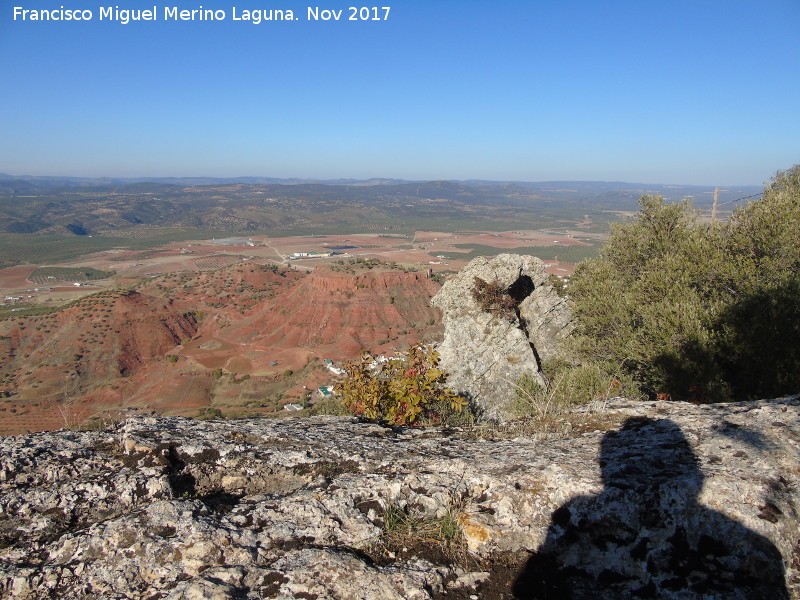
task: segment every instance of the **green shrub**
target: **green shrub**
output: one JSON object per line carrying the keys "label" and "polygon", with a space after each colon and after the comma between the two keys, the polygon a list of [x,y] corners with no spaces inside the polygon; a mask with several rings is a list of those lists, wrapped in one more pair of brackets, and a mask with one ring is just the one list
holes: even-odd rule
{"label": "green shrub", "polygon": [[219,408],[211,407],[206,407],[199,410],[198,413],[197,419],[201,420],[218,419],[223,419],[224,417],[223,413]]}
{"label": "green shrub", "polygon": [[630,376],[646,396],[703,402],[771,397],[800,390],[800,198],[800,165],[776,175],[760,199],[736,210],[727,224],[701,223],[689,203],[665,204],[659,196],[642,196],[640,213],[630,221],[615,226],[599,258],[579,263],[568,289],[578,325],[569,347],[574,361]]}
{"label": "green shrub", "polygon": [[344,404],[340,398],[336,396],[333,396],[322,399],[309,409],[308,415],[312,416],[323,415],[346,416],[353,414]]}
{"label": "green shrub", "polygon": [[346,376],[341,385],[342,402],[353,414],[371,420],[396,425],[455,425],[470,422],[472,417],[465,400],[445,385],[447,373],[438,367],[440,355],[432,349],[418,344],[409,349],[403,357],[380,362],[367,352],[358,360],[345,364]]}

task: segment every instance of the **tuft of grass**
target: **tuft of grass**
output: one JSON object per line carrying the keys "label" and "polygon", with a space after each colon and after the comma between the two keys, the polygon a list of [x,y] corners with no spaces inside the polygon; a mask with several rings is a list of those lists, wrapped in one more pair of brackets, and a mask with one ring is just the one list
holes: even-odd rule
{"label": "tuft of grass", "polygon": [[320,400],[309,409],[308,414],[311,416],[325,415],[342,416],[351,416],[352,414],[338,397],[331,397]]}
{"label": "tuft of grass", "polygon": [[547,384],[542,387],[532,375],[526,373],[515,382],[510,382],[514,389],[515,397],[515,410],[519,417],[543,421],[551,419],[568,410],[597,399],[605,400],[614,397],[622,396],[630,398],[639,398],[638,389],[632,380],[621,373],[621,368],[614,373],[609,369],[595,363],[573,364],[561,358],[544,362],[543,374]]}
{"label": "tuft of grass", "polygon": [[432,514],[409,505],[404,505],[394,502],[386,502],[382,516],[383,524],[382,533],[372,550],[379,558],[393,560],[399,557],[416,556],[425,558],[436,564],[444,564],[465,566],[470,562],[465,535],[461,524],[462,518],[468,512],[468,502],[453,491],[446,506]]}

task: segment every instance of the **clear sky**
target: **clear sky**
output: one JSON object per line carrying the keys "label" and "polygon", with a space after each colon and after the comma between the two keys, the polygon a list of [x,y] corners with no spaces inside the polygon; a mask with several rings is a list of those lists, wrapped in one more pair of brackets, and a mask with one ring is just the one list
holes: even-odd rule
{"label": "clear sky", "polygon": [[[116,0],[0,0],[0,173],[85,176],[267,176],[271,177],[541,180],[619,180],[635,182],[719,185],[761,184],[776,171],[800,162],[800,0],[497,0],[386,0],[377,6],[391,6],[388,21],[350,22],[348,6],[374,6],[355,2],[270,0]],[[14,20],[14,9],[81,9],[93,12],[92,21],[38,22]],[[159,20],[126,24],[99,19],[100,7],[154,8]],[[293,9],[298,21],[256,23],[232,20],[234,6],[241,17],[245,9]],[[225,21],[165,21],[164,8],[194,9],[200,6],[225,12]],[[307,21],[309,6],[343,11],[341,21]]]}

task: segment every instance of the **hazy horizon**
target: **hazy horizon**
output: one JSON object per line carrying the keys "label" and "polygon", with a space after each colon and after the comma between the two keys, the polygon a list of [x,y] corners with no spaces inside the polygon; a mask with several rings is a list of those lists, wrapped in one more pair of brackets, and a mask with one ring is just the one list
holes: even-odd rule
{"label": "hazy horizon", "polygon": [[23,180],[27,178],[40,179],[54,179],[146,181],[199,179],[240,181],[241,180],[268,180],[276,183],[289,182],[326,184],[330,182],[345,181],[361,182],[382,181],[402,183],[427,183],[440,181],[467,184],[475,183],[522,184],[577,183],[592,184],[618,184],[634,186],[719,187],[762,187],[767,181],[756,183],[688,183],[673,181],[627,181],[607,179],[572,179],[504,180],[468,178],[456,179],[439,178],[421,179],[412,179],[389,176],[377,176],[361,178],[345,177],[280,177],[269,175],[247,175],[229,176],[207,175],[165,175],[161,176],[143,175],[122,176],[113,174],[93,176],[79,174],[73,175],[42,173],[29,173],[17,174],[0,170],[0,176]]}

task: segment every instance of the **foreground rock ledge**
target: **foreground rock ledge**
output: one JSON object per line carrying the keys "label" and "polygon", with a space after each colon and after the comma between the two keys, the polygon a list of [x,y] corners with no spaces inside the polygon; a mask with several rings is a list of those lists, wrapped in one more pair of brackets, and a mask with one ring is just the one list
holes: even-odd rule
{"label": "foreground rock ledge", "polygon": [[[110,432],[58,432],[1,438],[0,503],[0,596],[4,598],[215,599],[278,599],[551,598],[800,598],[797,558],[800,457],[800,400],[791,398],[751,403],[701,406],[616,400],[566,417],[576,424],[571,435],[561,439],[478,439],[474,433],[385,428],[344,418],[204,422],[180,418],[134,418]],[[403,552],[377,560],[385,508],[389,505],[435,516],[456,508],[469,550],[458,564]]]}

